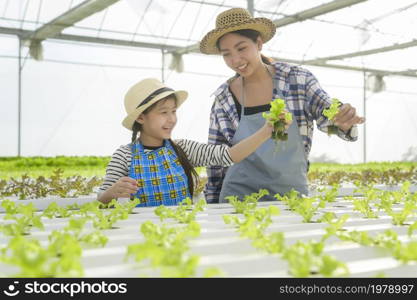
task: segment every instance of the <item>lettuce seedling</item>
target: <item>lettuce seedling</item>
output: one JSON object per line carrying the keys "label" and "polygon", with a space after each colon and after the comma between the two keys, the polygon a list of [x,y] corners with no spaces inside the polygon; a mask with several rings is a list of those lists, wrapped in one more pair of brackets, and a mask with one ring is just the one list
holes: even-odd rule
{"label": "lettuce seedling", "polygon": [[292,120],[292,114],[288,112],[285,112],[285,100],[278,98],[271,102],[271,108],[269,112],[265,112],[261,115],[272,125],[274,129],[272,135],[272,139],[276,141],[284,141],[288,140],[288,134],[285,129],[286,123]]}
{"label": "lettuce seedling", "polygon": [[13,276],[19,277],[79,277],[83,276],[83,269],[81,263],[81,248],[75,238],[68,234],[57,233],[50,236],[50,244],[44,248],[38,240],[31,240],[21,236],[17,236],[11,239],[6,247],[0,250],[0,261],[18,267],[21,271]]}
{"label": "lettuce seedling", "polygon": [[290,192],[288,192],[282,196],[279,194],[274,195],[274,196],[278,201],[282,201],[288,206],[290,210],[295,210],[295,209],[298,204],[300,193],[293,189],[292,188]]}
{"label": "lettuce seedling", "polygon": [[41,216],[35,214],[36,210],[32,203],[28,204],[20,204],[16,206],[12,205],[10,204],[6,204],[9,213],[5,214],[4,220],[14,220],[14,223],[4,224],[0,224],[0,231],[8,236],[25,235],[29,234],[31,228],[34,227],[43,230],[44,226],[41,220]]}
{"label": "lettuce seedling", "polygon": [[[328,108],[323,110],[323,116],[327,117],[330,121],[333,121],[334,117],[339,113],[339,108],[342,104],[338,99],[334,98],[333,98],[331,103],[329,107]],[[338,130],[338,127],[334,125],[330,125],[329,127],[328,125],[328,133],[329,135],[333,134],[337,134]]]}
{"label": "lettuce seedling", "polygon": [[147,259],[150,261],[152,267],[161,269],[162,276],[171,277],[190,277],[195,275],[196,268],[198,264],[199,257],[195,255],[186,255],[189,248],[187,241],[187,237],[197,237],[200,233],[200,228],[199,224],[193,221],[184,227],[168,227],[164,224],[158,225],[150,221],[147,221],[142,224],[140,229],[146,240],[141,243],[129,245],[127,249],[126,258],[133,256],[137,262],[141,262]]}
{"label": "lettuce seedling", "polygon": [[203,276],[205,278],[221,277],[225,277],[225,273],[221,270],[219,268],[213,267],[209,267],[205,269]]}
{"label": "lettuce seedling", "polygon": [[331,103],[329,107],[328,108],[323,110],[323,115],[329,119],[329,120],[333,120],[335,116],[339,113],[339,108],[342,104],[338,99],[334,98],[333,98]]}
{"label": "lettuce seedling", "polygon": [[194,221],[197,213],[204,210],[206,203],[204,199],[200,199],[193,207],[191,198],[187,198],[182,201],[176,209],[169,208],[163,205],[158,206],[154,211],[155,214],[160,217],[161,222],[162,221],[168,218],[172,218],[176,220],[180,223],[189,223]]}
{"label": "lettuce seedling", "polygon": [[121,219],[125,219],[129,218],[127,212],[120,210],[113,209],[108,213],[101,211],[97,211],[93,219],[93,227],[101,230],[104,229],[110,229],[114,228],[114,223]]}
{"label": "lettuce seedling", "polygon": [[330,189],[319,189],[319,192],[325,192],[325,194],[323,195],[318,196],[326,202],[335,202],[336,198],[338,194],[338,191],[341,185],[334,183]]}
{"label": "lettuce seedling", "polygon": [[407,232],[410,237],[413,235],[413,231],[417,231],[417,222],[416,220],[413,224],[409,225],[408,230]]}
{"label": "lettuce seedling", "polygon": [[378,218],[378,217],[374,212],[370,204],[371,199],[365,196],[363,199],[360,199],[351,197],[347,196],[349,197],[345,197],[345,199],[350,200],[354,199],[353,200],[354,208],[353,210],[361,212],[364,216],[366,218]]}
{"label": "lettuce seedling", "polygon": [[282,252],[285,248],[285,242],[284,233],[282,232],[274,232],[269,234],[265,234],[253,240],[252,245],[256,248],[262,249],[269,253],[273,254],[276,253],[282,253]]}
{"label": "lettuce seedling", "polygon": [[330,256],[323,254],[324,243],[312,241],[307,243],[297,241],[296,243],[284,250],[282,257],[288,261],[290,272],[294,277],[308,277],[314,273],[318,273],[328,277],[341,276],[345,276],[349,274],[347,266],[343,263],[338,261]]}
{"label": "lettuce seedling", "polygon": [[244,219],[240,219],[238,216],[230,215],[223,215],[223,219],[226,224],[233,224],[238,227],[238,232],[240,232],[242,237],[247,237],[251,239],[256,239],[262,237],[266,228],[272,223],[271,217],[280,213],[279,208],[275,206],[270,206],[267,208],[259,208],[253,211],[245,211],[244,215]]}
{"label": "lettuce seedling", "polygon": [[6,199],[1,201],[1,206],[5,209],[5,213],[8,215],[14,215],[18,213],[18,207],[17,207],[15,202]]}
{"label": "lettuce seedling", "polygon": [[392,217],[392,223],[395,225],[404,225],[405,222],[408,217],[414,215],[415,213],[416,206],[414,203],[410,202],[405,202],[402,210],[398,212],[394,212],[393,210],[389,211],[386,213]]}
{"label": "lettuce seedling", "polygon": [[60,206],[55,202],[53,202],[49,204],[47,208],[43,211],[42,216],[44,216],[50,219],[53,218],[66,218],[71,216],[72,214],[72,212],[68,209]]}
{"label": "lettuce seedling", "polygon": [[338,231],[336,232],[336,236],[341,240],[345,241],[349,241],[360,244],[360,245],[369,246],[373,246],[375,243],[373,238],[365,231],[360,231],[354,230],[349,232],[343,231]]}
{"label": "lettuce seedling", "polygon": [[253,193],[249,195],[245,195],[243,201],[239,200],[240,199],[236,196],[229,196],[225,197],[234,208],[235,209],[235,213],[240,214],[246,213],[244,212],[247,211],[251,211],[255,209],[257,205],[258,200],[267,195],[269,195],[269,192],[265,189],[260,189],[258,193]]}
{"label": "lettuce seedling", "polygon": [[120,204],[117,200],[113,199],[108,204],[104,204],[97,201],[92,202],[84,204],[80,208],[80,214],[92,219],[94,228],[100,229],[109,229],[113,228],[114,223],[120,220],[127,219],[132,208],[131,203],[124,204]]}
{"label": "lettuce seedling", "polygon": [[107,243],[109,238],[100,231],[95,231],[84,235],[79,236],[78,240],[82,243],[95,247],[104,247]]}
{"label": "lettuce seedling", "polygon": [[341,217],[337,219],[335,214],[333,213],[328,212],[323,215],[322,220],[323,220],[329,224],[329,225],[326,229],[325,227],[326,234],[322,236],[321,242],[326,240],[333,235],[337,235],[341,230],[343,226],[349,217],[348,213],[341,216]]}
{"label": "lettuce seedling", "polygon": [[[326,203],[326,201],[315,197],[309,198],[305,197],[307,198],[299,198],[299,201],[297,205],[295,205],[294,210],[303,217],[303,222],[307,223],[311,222],[312,218],[319,208],[324,208]],[[313,204],[317,202],[319,202],[315,205]]]}
{"label": "lettuce seedling", "polygon": [[329,255],[323,255],[321,259],[321,263],[319,268],[319,272],[320,274],[325,276],[326,277],[343,276],[347,276],[349,274],[349,270],[345,263],[342,262],[337,260],[333,257]]}

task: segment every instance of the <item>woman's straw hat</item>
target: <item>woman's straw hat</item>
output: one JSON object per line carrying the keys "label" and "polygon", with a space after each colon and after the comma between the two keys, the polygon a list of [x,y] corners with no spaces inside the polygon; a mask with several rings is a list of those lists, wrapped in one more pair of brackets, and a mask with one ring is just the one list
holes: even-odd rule
{"label": "woman's straw hat", "polygon": [[200,43],[200,51],[205,54],[219,54],[219,51],[216,45],[217,40],[225,34],[231,32],[244,29],[251,29],[259,32],[264,43],[270,40],[274,35],[276,31],[276,27],[272,21],[266,18],[253,18],[247,10],[242,8],[232,8],[219,14],[216,19],[216,28],[206,34]]}
{"label": "woman's straw hat", "polygon": [[147,78],[137,83],[131,87],[125,95],[124,104],[127,115],[122,122],[122,125],[131,131],[135,121],[141,113],[153,104],[166,97],[171,95],[175,95],[177,107],[178,107],[188,98],[188,92],[182,90],[176,91],[168,87],[157,79],[151,78]]}

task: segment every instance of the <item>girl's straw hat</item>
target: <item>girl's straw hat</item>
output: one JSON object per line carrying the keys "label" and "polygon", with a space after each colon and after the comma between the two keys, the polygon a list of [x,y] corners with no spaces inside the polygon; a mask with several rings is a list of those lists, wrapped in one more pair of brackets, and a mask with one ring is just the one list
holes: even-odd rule
{"label": "girl's straw hat", "polygon": [[188,98],[188,92],[182,90],[176,91],[168,87],[157,79],[151,78],[147,78],[137,83],[129,89],[125,96],[124,103],[127,116],[123,119],[122,125],[131,131],[135,121],[142,112],[159,100],[171,95],[175,95],[177,107],[178,107]]}
{"label": "girl's straw hat", "polygon": [[216,19],[216,28],[206,34],[200,43],[200,51],[205,54],[219,54],[219,51],[216,46],[217,40],[225,34],[231,32],[244,29],[251,29],[259,32],[264,43],[270,40],[274,35],[276,31],[276,27],[272,21],[266,18],[252,18],[250,14],[246,9],[240,8],[232,8],[219,14]]}

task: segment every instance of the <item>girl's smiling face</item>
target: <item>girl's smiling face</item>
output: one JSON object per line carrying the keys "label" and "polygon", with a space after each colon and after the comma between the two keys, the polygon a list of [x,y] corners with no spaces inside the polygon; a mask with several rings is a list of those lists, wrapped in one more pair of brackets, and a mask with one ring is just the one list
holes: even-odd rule
{"label": "girl's smiling face", "polygon": [[174,96],[168,96],[168,97],[158,101],[151,109],[148,113],[143,113],[135,120],[143,126],[140,133],[140,140],[144,145],[149,146],[162,146],[164,139],[171,139],[171,134],[177,122],[176,109],[177,109],[176,100]]}
{"label": "girl's smiling face", "polygon": [[260,38],[255,42],[249,38],[236,33],[227,33],[219,39],[218,46],[221,54],[224,60],[228,67],[229,67],[237,73],[242,76],[248,77],[257,69],[262,62],[260,54],[260,51],[262,47],[262,42]]}

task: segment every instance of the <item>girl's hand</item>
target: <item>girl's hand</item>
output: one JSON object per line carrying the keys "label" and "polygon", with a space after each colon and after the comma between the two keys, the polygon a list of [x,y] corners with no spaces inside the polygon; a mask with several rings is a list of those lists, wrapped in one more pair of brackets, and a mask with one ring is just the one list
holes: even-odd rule
{"label": "girl's hand", "polygon": [[356,113],[356,109],[349,104],[347,103],[346,103],[341,106],[339,111],[335,116],[333,120],[334,124],[342,130],[342,131],[347,132],[353,125],[360,124],[364,123],[365,119],[363,117],[359,117]]}
{"label": "girl's hand", "polygon": [[137,192],[138,189],[136,180],[133,179],[129,177],[121,177],[118,181],[113,184],[109,189],[111,192],[113,198],[130,198],[130,195]]}

